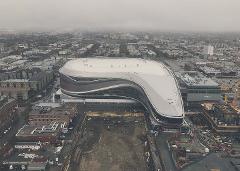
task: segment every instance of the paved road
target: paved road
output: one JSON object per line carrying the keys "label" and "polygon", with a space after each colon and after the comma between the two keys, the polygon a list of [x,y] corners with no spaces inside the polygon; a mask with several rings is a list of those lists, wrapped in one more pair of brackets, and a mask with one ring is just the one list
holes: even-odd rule
{"label": "paved road", "polygon": [[160,151],[160,155],[162,160],[163,160],[164,166],[166,171],[177,171],[178,169],[176,167],[172,158],[172,156],[171,151],[170,153],[166,140],[167,142],[167,137],[168,137],[167,133],[163,133],[161,134],[156,138],[156,142],[158,147]]}
{"label": "paved road", "polygon": [[86,108],[84,104],[79,104],[78,109],[77,124],[74,129],[72,134],[72,138],[71,138],[73,141],[71,149],[69,154],[67,154],[71,156],[69,156],[70,162],[69,169],[67,170],[77,170],[79,165],[78,163],[75,163],[74,156],[76,150],[78,146],[78,143],[81,138],[82,133],[83,129],[84,122],[86,117]]}
{"label": "paved road", "polygon": [[24,112],[22,107],[21,110],[19,107],[19,112],[18,110],[17,115],[18,115],[15,121],[11,126],[11,129],[4,135],[2,135],[4,136],[0,138],[0,143],[1,147],[2,145],[7,143],[8,142],[14,137],[18,130],[19,129],[22,127],[25,122],[25,117],[24,119],[25,115],[24,117],[23,112]]}

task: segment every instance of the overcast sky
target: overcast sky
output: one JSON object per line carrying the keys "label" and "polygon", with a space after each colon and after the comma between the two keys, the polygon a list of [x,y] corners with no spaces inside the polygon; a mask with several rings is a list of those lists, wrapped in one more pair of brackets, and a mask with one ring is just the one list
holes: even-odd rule
{"label": "overcast sky", "polygon": [[240,0],[0,0],[0,29],[12,29],[16,30],[29,29],[36,29],[40,30],[44,29],[65,30],[71,29],[90,30],[119,30],[158,31],[240,31]]}

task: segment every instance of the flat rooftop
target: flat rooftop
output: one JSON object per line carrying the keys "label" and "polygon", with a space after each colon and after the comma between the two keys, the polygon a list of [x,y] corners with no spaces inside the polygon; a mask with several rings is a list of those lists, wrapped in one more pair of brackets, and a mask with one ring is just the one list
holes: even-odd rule
{"label": "flat rooftop", "polygon": [[205,76],[199,72],[195,71],[190,71],[186,72],[180,72],[176,73],[177,77],[181,79],[186,85],[192,87],[190,86],[201,87],[217,87],[218,85],[218,83],[217,83],[210,78],[209,78]]}
{"label": "flat rooftop", "polygon": [[59,103],[48,102],[44,103],[46,102],[42,102],[37,104],[36,103],[35,107],[49,107],[54,108],[61,107],[61,104]]}
{"label": "flat rooftop", "polygon": [[29,82],[29,80],[27,79],[10,79],[2,81],[3,82]]}

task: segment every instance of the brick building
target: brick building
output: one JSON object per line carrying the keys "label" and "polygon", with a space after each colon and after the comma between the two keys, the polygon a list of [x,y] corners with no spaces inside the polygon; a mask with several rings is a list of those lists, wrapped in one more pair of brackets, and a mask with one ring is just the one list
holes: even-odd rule
{"label": "brick building", "polygon": [[0,133],[1,133],[12,124],[13,120],[16,118],[17,110],[16,111],[17,104],[16,100],[12,99],[8,99],[7,97],[1,96],[0,97]]}
{"label": "brick building", "polygon": [[4,95],[18,100],[26,100],[33,95],[37,93],[46,87],[53,79],[53,72],[51,71],[42,71],[39,69],[33,69],[31,70],[23,70],[10,73],[1,73],[0,76],[0,95]]}
{"label": "brick building", "polygon": [[29,115],[29,124],[35,126],[49,125],[50,124],[53,122],[60,123],[68,125],[71,120],[75,115],[77,111],[76,106],[71,106],[66,105],[56,108],[44,107],[40,109],[36,110],[32,110]]}

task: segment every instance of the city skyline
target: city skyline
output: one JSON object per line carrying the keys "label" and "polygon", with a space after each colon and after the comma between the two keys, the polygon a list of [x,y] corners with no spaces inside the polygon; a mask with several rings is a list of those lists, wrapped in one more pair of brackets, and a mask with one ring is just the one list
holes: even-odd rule
{"label": "city skyline", "polygon": [[114,171],[136,170],[147,171],[240,171],[240,45],[239,0],[0,0],[0,171],[26,170],[57,171],[103,171],[107,170]]}

